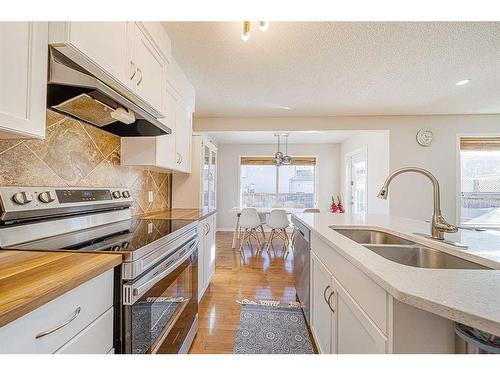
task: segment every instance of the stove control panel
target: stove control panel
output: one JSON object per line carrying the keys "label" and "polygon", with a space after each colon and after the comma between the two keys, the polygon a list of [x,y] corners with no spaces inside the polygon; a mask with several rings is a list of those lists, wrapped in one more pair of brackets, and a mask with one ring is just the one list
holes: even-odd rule
{"label": "stove control panel", "polygon": [[57,216],[63,214],[75,213],[89,211],[88,206],[92,206],[92,210],[102,210],[118,208],[126,208],[132,205],[133,201],[129,190],[121,188],[73,188],[63,187],[59,188],[55,187],[0,187],[0,220],[5,222],[13,220],[33,218]]}

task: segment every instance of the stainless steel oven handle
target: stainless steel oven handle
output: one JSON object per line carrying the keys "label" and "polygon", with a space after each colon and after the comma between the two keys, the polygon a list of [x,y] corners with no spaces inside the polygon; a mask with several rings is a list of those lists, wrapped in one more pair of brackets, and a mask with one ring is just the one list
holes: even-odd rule
{"label": "stainless steel oven handle", "polygon": [[133,287],[132,292],[133,296],[140,296],[149,289],[149,287],[155,284],[162,279],[178,266],[184,262],[184,261],[190,257],[197,247],[200,241],[197,239],[186,254],[180,258],[168,268],[151,279],[140,285],[136,287]]}

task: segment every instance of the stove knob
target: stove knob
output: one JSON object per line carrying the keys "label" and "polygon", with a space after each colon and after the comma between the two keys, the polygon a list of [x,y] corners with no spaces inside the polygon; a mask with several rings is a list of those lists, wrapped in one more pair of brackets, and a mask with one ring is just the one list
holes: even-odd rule
{"label": "stove knob", "polygon": [[30,203],[33,199],[33,197],[31,193],[29,192],[19,192],[15,194],[14,194],[12,198],[16,204],[23,205]]}
{"label": "stove knob", "polygon": [[121,193],[118,191],[114,191],[112,194],[115,199],[121,198]]}
{"label": "stove knob", "polygon": [[125,198],[129,198],[131,195],[129,191],[125,190],[124,192],[123,190],[122,196]]}
{"label": "stove knob", "polygon": [[56,199],[51,191],[47,191],[39,194],[38,197],[39,200],[44,203],[49,203],[54,201]]}
{"label": "stove knob", "polygon": [[113,247],[112,245],[111,251],[120,251],[121,249],[122,248],[118,245],[114,245]]}

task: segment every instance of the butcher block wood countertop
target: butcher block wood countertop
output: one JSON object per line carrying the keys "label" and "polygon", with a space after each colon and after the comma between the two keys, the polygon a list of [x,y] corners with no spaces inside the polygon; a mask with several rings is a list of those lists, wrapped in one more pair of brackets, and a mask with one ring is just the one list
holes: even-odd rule
{"label": "butcher block wood countertop", "polygon": [[122,263],[122,255],[60,252],[24,251],[7,250],[0,252],[0,327],[30,312],[70,290]]}
{"label": "butcher block wood countertop", "polygon": [[170,219],[201,220],[215,213],[215,210],[211,210],[192,208],[174,208],[151,214],[147,214],[140,217],[146,219]]}

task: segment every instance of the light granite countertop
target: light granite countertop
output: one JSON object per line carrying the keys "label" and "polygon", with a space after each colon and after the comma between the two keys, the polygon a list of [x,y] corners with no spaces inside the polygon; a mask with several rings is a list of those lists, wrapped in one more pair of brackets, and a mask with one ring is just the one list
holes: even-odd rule
{"label": "light granite countertop", "polygon": [[[445,235],[447,239],[467,244],[469,248],[465,250],[416,235],[414,233],[430,233],[430,223],[398,217],[382,215],[351,216],[346,214],[334,214],[326,213],[314,214],[305,213],[293,215],[324,241],[336,247],[344,257],[399,301],[453,320],[500,336],[500,231],[488,231],[480,232],[461,230],[457,233]],[[462,258],[490,267],[491,270],[434,269],[412,267],[393,262],[382,257],[333,230],[331,226],[339,228],[348,227],[379,229]]]}

